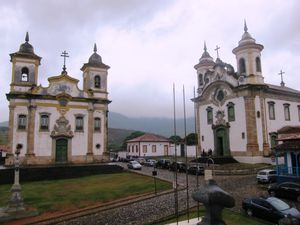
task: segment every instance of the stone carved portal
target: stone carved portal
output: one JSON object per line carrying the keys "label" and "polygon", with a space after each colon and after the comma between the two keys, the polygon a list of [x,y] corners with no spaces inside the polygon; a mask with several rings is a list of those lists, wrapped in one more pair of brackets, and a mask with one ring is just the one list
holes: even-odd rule
{"label": "stone carved portal", "polygon": [[66,163],[71,160],[72,155],[71,150],[71,140],[73,136],[73,132],[71,130],[71,125],[69,125],[69,121],[63,116],[61,116],[57,121],[56,119],[56,123],[52,132],[51,131],[52,143],[52,161],[55,163]]}
{"label": "stone carved portal", "polygon": [[224,111],[220,111],[220,110],[216,112],[216,124],[212,126],[212,127],[214,134],[214,147],[215,147],[214,151],[214,155],[219,156],[229,156],[231,155],[230,151],[229,134],[229,130],[230,126],[229,123],[226,122],[224,118]]}

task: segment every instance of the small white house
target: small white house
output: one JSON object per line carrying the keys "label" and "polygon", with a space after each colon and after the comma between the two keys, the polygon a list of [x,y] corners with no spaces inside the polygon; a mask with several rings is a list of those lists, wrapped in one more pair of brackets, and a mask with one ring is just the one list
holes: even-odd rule
{"label": "small white house", "polygon": [[170,149],[171,141],[165,137],[154,134],[147,133],[141,136],[127,141],[127,150],[128,156],[148,157],[159,156],[166,156],[171,155],[170,153]]}

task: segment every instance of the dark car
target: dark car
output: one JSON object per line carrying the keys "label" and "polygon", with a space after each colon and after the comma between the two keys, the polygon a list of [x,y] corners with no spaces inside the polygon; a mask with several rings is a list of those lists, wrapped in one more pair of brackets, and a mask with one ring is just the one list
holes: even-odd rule
{"label": "dark car", "polygon": [[156,166],[155,164],[156,168],[169,169],[169,167],[171,163],[172,162],[168,159],[159,159],[156,164]]}
{"label": "dark car", "polygon": [[268,221],[276,223],[283,218],[287,217],[289,215],[293,221],[293,224],[300,224],[300,212],[295,208],[290,207],[288,204],[281,200],[275,197],[261,198],[263,197],[254,197],[252,198],[247,198],[243,200],[242,205],[243,210],[245,211],[248,216],[253,216],[261,218]]}
{"label": "dark car", "polygon": [[193,164],[189,166],[188,171],[189,174],[198,175],[203,175],[204,173],[204,167],[201,165]]}
{"label": "dark car", "polygon": [[283,182],[283,183],[271,185],[268,189],[268,193],[272,196],[280,197],[285,198],[293,199],[298,201],[299,203],[300,201],[300,185],[299,183],[291,182]]}
{"label": "dark car", "polygon": [[187,168],[186,164],[182,162],[174,162],[170,164],[169,169],[171,171],[175,171],[176,169],[176,163],[177,165],[177,171],[180,172],[186,172],[186,168]]}
{"label": "dark car", "polygon": [[157,161],[153,159],[147,159],[145,163],[144,164],[145,166],[154,167],[156,165]]}

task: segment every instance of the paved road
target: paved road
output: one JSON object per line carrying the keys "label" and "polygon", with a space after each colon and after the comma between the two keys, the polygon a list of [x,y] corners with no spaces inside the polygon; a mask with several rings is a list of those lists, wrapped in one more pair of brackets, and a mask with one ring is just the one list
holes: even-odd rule
{"label": "paved road", "polygon": [[[74,225],[85,224],[118,225],[120,224],[139,225],[151,222],[169,215],[174,214],[175,210],[174,205],[174,193],[160,196],[140,202],[132,203],[128,205],[116,208],[86,216],[62,223],[59,224],[70,224]],[[234,210],[240,211],[241,202],[244,197],[260,194],[264,194],[266,191],[256,184],[255,175],[244,175],[242,176],[218,176],[214,177],[220,187],[232,194],[237,202]],[[187,197],[186,190],[178,191],[179,210],[184,210],[186,207]],[[174,173],[167,170],[157,169],[158,173],[158,177],[166,180],[173,181]],[[188,175],[189,185],[189,193],[191,194],[196,188],[196,176],[192,175]],[[185,187],[186,181],[186,174],[178,173],[178,184]],[[149,167],[144,167],[141,171],[136,171],[139,173],[150,175],[152,174],[153,168]],[[199,180],[200,188],[205,182],[203,176],[199,176]],[[196,202],[190,197],[190,207],[195,206]],[[118,163],[126,168],[127,168],[125,163]]]}

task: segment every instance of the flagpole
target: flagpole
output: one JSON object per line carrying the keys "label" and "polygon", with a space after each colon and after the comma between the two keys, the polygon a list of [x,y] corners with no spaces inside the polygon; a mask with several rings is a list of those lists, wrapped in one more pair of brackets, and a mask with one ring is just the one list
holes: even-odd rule
{"label": "flagpole", "polygon": [[188,224],[189,222],[189,190],[188,169],[187,146],[187,138],[186,119],[186,113],[185,96],[185,88],[183,84],[183,101],[184,117],[184,127],[185,145],[185,156],[186,172],[186,188],[187,208],[187,212]]}
{"label": "flagpole", "polygon": [[175,165],[174,178],[174,182],[173,187],[174,185],[174,191],[175,209],[176,219],[177,225],[178,225],[179,214],[178,213],[178,198],[177,181],[177,149],[176,132],[176,115],[175,98],[175,85],[173,82],[173,104],[174,122],[174,141],[175,149],[174,147],[175,153]]}
{"label": "flagpole", "polygon": [[[196,149],[195,147],[196,152],[195,153],[197,166],[196,177],[196,185],[197,189],[199,188],[199,184],[198,169],[198,143],[199,139],[197,131],[197,116],[196,118],[197,113],[197,109],[195,101],[196,96],[195,91],[195,86],[194,89],[194,94],[193,92],[194,100],[194,131],[196,135],[197,141],[196,146],[195,144]],[[200,217],[200,206],[198,200],[197,203],[197,211],[198,221]]]}

